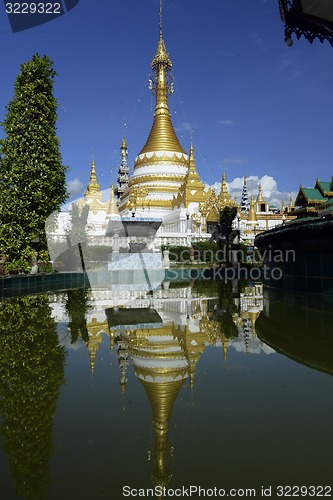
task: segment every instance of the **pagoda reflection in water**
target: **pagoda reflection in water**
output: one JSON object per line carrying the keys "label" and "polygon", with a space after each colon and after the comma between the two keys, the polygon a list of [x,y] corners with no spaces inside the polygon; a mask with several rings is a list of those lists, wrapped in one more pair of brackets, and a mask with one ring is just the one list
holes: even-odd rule
{"label": "pagoda reflection in water", "polygon": [[[247,286],[240,292],[238,283],[228,284],[216,283],[201,291],[197,283],[173,284],[164,281],[162,288],[151,292],[132,290],[121,291],[116,294],[107,290],[94,291],[93,296],[94,301],[89,303],[87,292],[82,290],[73,291],[78,294],[85,294],[87,300],[86,307],[81,308],[83,317],[76,318],[84,341],[89,351],[91,372],[94,375],[97,352],[105,334],[110,338],[110,349],[116,348],[120,372],[119,376],[121,391],[125,394],[129,366],[133,364],[135,374],[144,388],[152,408],[154,428],[155,442],[148,455],[153,467],[152,481],[155,486],[167,487],[172,477],[171,468],[173,448],[168,442],[168,427],[174,404],[180,390],[188,379],[188,384],[193,392],[197,363],[207,347],[214,346],[222,349],[225,361],[231,348],[248,353],[275,352],[268,348],[257,338],[255,330],[255,321],[262,309],[262,286],[258,284]],[[77,326],[68,317],[73,340],[77,340]],[[54,314],[62,316],[64,312],[59,302],[53,304]],[[65,313],[70,314],[68,306]]]}

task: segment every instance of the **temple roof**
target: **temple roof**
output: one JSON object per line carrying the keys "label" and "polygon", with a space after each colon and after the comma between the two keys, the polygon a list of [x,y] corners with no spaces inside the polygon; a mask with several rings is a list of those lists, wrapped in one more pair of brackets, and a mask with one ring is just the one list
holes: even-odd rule
{"label": "temple roof", "polygon": [[307,203],[322,202],[327,200],[327,198],[322,195],[320,191],[316,188],[306,188],[300,185],[300,189],[295,201],[295,206],[301,205],[302,207],[302,199]]}
{"label": "temple roof", "polygon": [[316,183],[314,187],[314,188],[319,190],[323,196],[333,197],[332,186],[332,182],[323,182],[318,179],[316,179]]}

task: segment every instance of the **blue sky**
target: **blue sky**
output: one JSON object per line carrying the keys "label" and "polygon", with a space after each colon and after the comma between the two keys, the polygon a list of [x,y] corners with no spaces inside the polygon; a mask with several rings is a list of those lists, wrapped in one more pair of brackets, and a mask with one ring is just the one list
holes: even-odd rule
{"label": "blue sky", "polygon": [[[255,190],[259,179],[264,178],[266,196],[278,199],[298,190],[299,184],[313,186],[316,178],[329,181],[333,172],[332,115],[333,48],[326,42],[315,41],[312,46],[305,40],[295,41],[290,49],[284,43],[283,24],[279,18],[278,0],[164,0],[164,38],[173,66],[175,90],[170,102],[173,123],[184,149],[189,149],[190,130],[194,128],[194,143],[197,168],[202,179],[211,185],[220,180],[224,167],[232,192],[245,172],[252,178],[249,188]],[[79,197],[88,181],[93,147],[100,186],[105,190],[115,178],[120,156],[119,149],[126,119],[130,167],[145,142],[152,125],[154,102],[148,88],[150,67],[158,42],[159,0],[80,0],[78,6],[60,18],[36,28],[13,34],[1,2],[0,7],[0,35],[2,48],[0,90],[0,120],[5,116],[5,108],[13,94],[13,86],[21,63],[31,58],[34,53],[47,54],[54,62],[54,66],[59,75],[56,80],[55,93],[59,101],[58,135],[64,164],[69,165],[68,179]]]}

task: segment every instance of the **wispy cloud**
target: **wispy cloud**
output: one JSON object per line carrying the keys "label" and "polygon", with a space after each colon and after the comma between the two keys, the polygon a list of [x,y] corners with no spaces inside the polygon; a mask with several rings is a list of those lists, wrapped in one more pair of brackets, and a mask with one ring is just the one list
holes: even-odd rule
{"label": "wispy cloud", "polygon": [[247,162],[247,160],[242,158],[226,158],[222,160],[222,164],[225,165],[231,165],[229,166],[235,165],[239,165],[246,164]]}
{"label": "wispy cloud", "polygon": [[229,119],[225,119],[223,120],[217,120],[217,123],[224,125],[231,126],[235,124],[235,122],[233,120]]}
{"label": "wispy cloud", "polygon": [[72,199],[76,196],[83,193],[84,185],[78,178],[73,179],[75,180],[68,181],[67,185],[67,189],[70,196],[69,198]]}
{"label": "wispy cloud", "polygon": [[298,60],[290,56],[285,56],[281,58],[279,68],[281,72],[285,73],[286,76],[288,80],[293,80],[298,78],[303,73],[303,69],[300,66],[300,64]]}
{"label": "wispy cloud", "polygon": [[190,132],[195,130],[199,128],[198,126],[192,123],[186,122],[185,121],[175,126],[175,131],[179,133],[186,132]]}
{"label": "wispy cloud", "polygon": [[255,47],[262,51],[266,51],[266,42],[257,32],[253,32],[251,36]]}

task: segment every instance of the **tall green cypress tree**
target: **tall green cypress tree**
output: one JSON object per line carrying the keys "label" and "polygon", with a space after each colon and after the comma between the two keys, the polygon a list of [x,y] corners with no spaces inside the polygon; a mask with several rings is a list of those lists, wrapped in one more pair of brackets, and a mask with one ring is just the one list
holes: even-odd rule
{"label": "tall green cypress tree", "polygon": [[16,80],[14,97],[7,107],[7,112],[3,126],[6,137],[0,141],[0,251],[6,258],[8,270],[22,269],[27,270],[36,245],[36,235],[39,239],[37,246],[40,260],[48,260],[44,225],[48,216],[60,207],[67,197],[65,176],[67,168],[63,166],[56,133],[57,101],[53,94],[55,72],[52,61],[46,56],[41,57],[36,53],[31,60],[21,65],[21,71]]}

